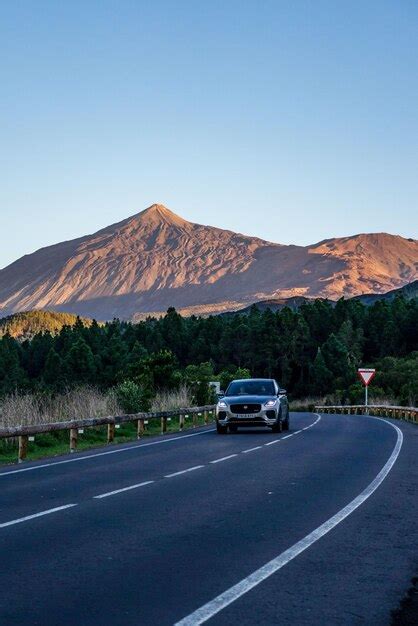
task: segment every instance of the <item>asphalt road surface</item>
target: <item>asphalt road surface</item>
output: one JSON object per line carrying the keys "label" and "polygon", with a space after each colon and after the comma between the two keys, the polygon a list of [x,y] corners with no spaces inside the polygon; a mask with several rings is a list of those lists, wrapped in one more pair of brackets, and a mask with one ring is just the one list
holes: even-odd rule
{"label": "asphalt road surface", "polygon": [[218,437],[211,426],[177,435],[16,466],[0,469],[0,625],[80,626],[209,625],[386,625],[417,569],[418,521],[418,428],[411,424],[360,416],[292,414],[290,432],[278,434],[256,430]]}

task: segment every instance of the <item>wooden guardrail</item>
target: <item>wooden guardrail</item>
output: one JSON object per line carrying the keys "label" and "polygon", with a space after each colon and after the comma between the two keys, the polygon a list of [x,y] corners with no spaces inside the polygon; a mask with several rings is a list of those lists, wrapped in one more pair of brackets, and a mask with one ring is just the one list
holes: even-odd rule
{"label": "wooden guardrail", "polygon": [[418,408],[414,407],[393,406],[377,405],[341,405],[339,406],[315,406],[313,411],[324,413],[351,414],[366,414],[378,416],[395,418],[418,424]]}
{"label": "wooden guardrail", "polygon": [[32,425],[24,425],[8,428],[0,428],[0,439],[14,438],[18,436],[18,463],[25,461],[27,454],[29,437],[38,434],[69,430],[69,438],[70,452],[72,453],[76,451],[79,431],[86,428],[107,425],[107,444],[114,442],[116,425],[131,422],[136,422],[137,435],[138,439],[143,437],[147,420],[160,420],[162,434],[167,433],[167,422],[168,418],[178,417],[179,423],[179,431],[183,430],[186,416],[193,415],[193,427],[197,427],[198,416],[203,414],[205,424],[208,424],[216,405],[207,405],[199,407],[180,408],[168,411],[131,414],[84,419]]}

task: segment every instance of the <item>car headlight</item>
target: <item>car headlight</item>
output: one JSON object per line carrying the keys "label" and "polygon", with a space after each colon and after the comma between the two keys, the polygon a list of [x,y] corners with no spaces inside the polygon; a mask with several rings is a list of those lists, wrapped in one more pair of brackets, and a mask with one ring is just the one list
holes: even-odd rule
{"label": "car headlight", "polygon": [[224,401],[220,401],[219,403],[218,401],[218,408],[222,409],[226,409],[228,405]]}
{"label": "car headlight", "polygon": [[273,407],[275,406],[277,401],[275,400],[268,400],[265,404],[266,407]]}

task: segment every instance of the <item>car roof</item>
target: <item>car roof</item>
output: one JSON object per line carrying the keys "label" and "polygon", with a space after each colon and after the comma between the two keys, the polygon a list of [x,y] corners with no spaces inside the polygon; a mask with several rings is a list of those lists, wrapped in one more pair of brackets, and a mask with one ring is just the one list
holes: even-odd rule
{"label": "car roof", "polygon": [[269,378],[252,378],[248,379],[235,379],[232,381],[230,382],[246,382],[250,381],[267,382],[276,382],[275,379]]}

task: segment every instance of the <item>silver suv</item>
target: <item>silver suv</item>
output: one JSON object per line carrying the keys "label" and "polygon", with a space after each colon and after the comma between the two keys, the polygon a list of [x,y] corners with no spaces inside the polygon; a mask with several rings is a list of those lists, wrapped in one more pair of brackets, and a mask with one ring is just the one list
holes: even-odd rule
{"label": "silver suv", "polygon": [[216,409],[216,424],[218,434],[224,434],[228,431],[236,432],[238,427],[245,426],[268,426],[275,432],[289,429],[289,408],[285,390],[280,388],[277,382],[273,379],[244,379],[242,380],[235,380],[230,383],[225,393],[221,392]]}

